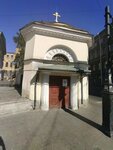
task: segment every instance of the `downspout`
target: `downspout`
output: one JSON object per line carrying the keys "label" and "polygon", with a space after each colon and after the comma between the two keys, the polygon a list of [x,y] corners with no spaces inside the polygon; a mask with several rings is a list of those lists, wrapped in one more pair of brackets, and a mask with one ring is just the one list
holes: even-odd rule
{"label": "downspout", "polygon": [[37,71],[35,80],[34,91],[34,104],[33,108],[35,111],[36,107],[36,90],[37,82],[39,79],[38,71]]}
{"label": "downspout", "polygon": [[83,104],[83,76],[81,72],[80,74],[81,86],[81,104]]}

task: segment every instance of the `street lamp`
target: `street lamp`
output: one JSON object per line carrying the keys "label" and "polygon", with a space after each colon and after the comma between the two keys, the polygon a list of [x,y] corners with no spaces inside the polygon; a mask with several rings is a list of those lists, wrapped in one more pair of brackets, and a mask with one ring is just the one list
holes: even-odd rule
{"label": "street lamp", "polygon": [[100,72],[101,84],[101,89],[103,84],[103,80],[102,67],[102,52],[101,41],[100,34],[96,34],[98,35],[99,45],[99,49],[100,61],[99,60],[100,64]]}

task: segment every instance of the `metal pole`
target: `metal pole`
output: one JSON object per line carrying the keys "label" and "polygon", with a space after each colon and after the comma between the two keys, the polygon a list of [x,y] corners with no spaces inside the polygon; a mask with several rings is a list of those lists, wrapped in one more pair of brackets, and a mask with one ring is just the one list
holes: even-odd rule
{"label": "metal pole", "polygon": [[81,77],[81,104],[83,104],[83,77],[81,73],[80,77],[81,75],[80,79]]}
{"label": "metal pole", "polygon": [[101,88],[103,84],[103,80],[102,67],[102,50],[101,43],[100,39],[101,41],[100,36],[98,33],[99,41],[99,46],[100,58],[100,71],[101,83]]}
{"label": "metal pole", "polygon": [[106,52],[107,58],[107,67],[106,74],[107,72],[105,80],[103,95],[102,104],[102,109],[103,113],[102,115],[103,119],[103,123],[102,123],[104,131],[107,135],[111,137],[112,135],[113,137],[113,85],[111,81],[111,64],[110,49],[110,39],[111,35],[110,30],[111,23],[110,22],[111,15],[110,14],[109,6],[108,5],[105,9],[105,28],[106,34],[107,46],[106,44],[107,50],[107,54]]}
{"label": "metal pole", "polygon": [[34,93],[34,106],[33,108],[35,111],[36,107],[36,91],[37,93],[36,89],[38,78],[38,73],[37,71],[35,78]]}
{"label": "metal pole", "polygon": [[110,57],[110,47],[109,43],[110,37],[110,16],[111,18],[109,6],[106,6],[105,11],[105,27],[107,38],[107,88],[109,92],[109,81],[110,67],[110,62],[111,64]]}

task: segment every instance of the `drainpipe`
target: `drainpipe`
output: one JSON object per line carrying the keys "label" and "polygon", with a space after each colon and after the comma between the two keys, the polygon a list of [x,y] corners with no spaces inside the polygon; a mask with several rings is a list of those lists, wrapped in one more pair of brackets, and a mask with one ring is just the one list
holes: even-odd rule
{"label": "drainpipe", "polygon": [[84,70],[79,69],[81,70],[79,70],[80,77],[81,89],[81,104],[83,104],[83,78]]}
{"label": "drainpipe", "polygon": [[83,77],[81,72],[80,74],[81,86],[81,104],[83,104]]}
{"label": "drainpipe", "polygon": [[39,78],[38,71],[36,74],[34,89],[34,104],[33,108],[35,111],[36,107],[36,90],[37,82]]}

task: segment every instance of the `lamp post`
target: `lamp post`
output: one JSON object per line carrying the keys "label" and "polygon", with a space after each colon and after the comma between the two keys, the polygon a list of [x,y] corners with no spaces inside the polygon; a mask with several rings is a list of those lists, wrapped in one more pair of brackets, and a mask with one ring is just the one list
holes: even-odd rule
{"label": "lamp post", "polygon": [[103,117],[102,119],[103,123],[102,121],[103,128],[105,133],[111,137],[112,135],[113,137],[113,86],[111,78],[111,63],[110,50],[111,52],[110,45],[110,39],[111,35],[110,30],[111,23],[110,22],[111,16],[109,7],[108,5],[105,9],[105,30],[106,34],[107,46],[107,51],[106,55],[107,63],[106,73],[104,81],[104,88],[102,102],[102,107],[103,115],[102,113]]}
{"label": "lamp post", "polygon": [[99,49],[100,61],[99,60],[100,64],[100,72],[101,84],[101,90],[102,88],[103,83],[103,79],[102,66],[102,53],[101,40],[100,35],[98,33],[99,45]]}

